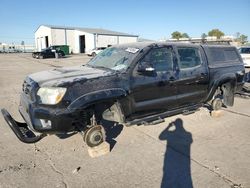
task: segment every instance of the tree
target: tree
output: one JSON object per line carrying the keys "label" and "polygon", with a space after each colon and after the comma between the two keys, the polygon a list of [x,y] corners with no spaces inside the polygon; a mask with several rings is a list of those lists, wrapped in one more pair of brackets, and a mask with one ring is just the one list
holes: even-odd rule
{"label": "tree", "polygon": [[171,34],[173,39],[175,39],[179,40],[180,37],[181,39],[182,35],[179,31],[176,31]]}
{"label": "tree", "polygon": [[248,36],[247,36],[243,34],[242,33],[239,37],[239,40],[241,44],[245,44],[247,41]]}
{"label": "tree", "polygon": [[207,36],[207,34],[203,33],[201,36],[202,39],[205,39]]}
{"label": "tree", "polygon": [[236,35],[236,40],[239,39],[240,35],[240,32],[236,32],[235,37]]}
{"label": "tree", "polygon": [[240,33],[241,32],[237,32],[235,35],[236,37],[235,41],[239,43],[243,44],[247,43],[248,36],[245,35]]}
{"label": "tree", "polygon": [[212,30],[208,32],[208,36],[216,36],[218,40],[219,39],[223,36],[224,36],[224,33],[218,29],[212,29]]}
{"label": "tree", "polygon": [[189,35],[186,33],[182,33],[182,38],[189,38]]}

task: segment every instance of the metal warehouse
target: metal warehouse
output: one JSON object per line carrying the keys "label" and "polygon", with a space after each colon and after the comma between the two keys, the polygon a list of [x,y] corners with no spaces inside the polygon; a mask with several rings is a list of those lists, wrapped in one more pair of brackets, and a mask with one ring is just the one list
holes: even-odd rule
{"label": "metal warehouse", "polygon": [[110,45],[128,43],[133,42],[137,42],[138,38],[138,35],[133,35],[104,29],[90,28],[68,27],[57,26],[47,25],[40,25],[35,32],[35,42],[37,50],[41,52],[41,49],[46,48],[53,45],[68,45],[71,53],[84,53],[88,51],[97,47],[106,47]]}

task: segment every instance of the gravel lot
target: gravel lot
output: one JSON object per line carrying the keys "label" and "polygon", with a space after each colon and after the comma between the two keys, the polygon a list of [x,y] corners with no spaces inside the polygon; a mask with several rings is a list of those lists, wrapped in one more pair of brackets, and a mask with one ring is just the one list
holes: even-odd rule
{"label": "gravel lot", "polygon": [[[115,127],[109,139],[115,144],[111,152],[104,156],[97,158],[90,158],[80,135],[74,135],[66,139],[59,138],[55,136],[48,136],[38,143],[29,145],[21,143],[14,135],[1,116],[0,121],[0,162],[0,187],[84,187],[108,187],[166,187],[166,183],[173,183],[174,187],[209,187],[213,188],[234,187],[250,187],[250,99],[236,98],[234,107],[223,110],[223,115],[218,118],[212,118],[204,107],[195,113],[187,116],[180,115],[167,118],[164,123],[151,126]],[[30,54],[0,54],[0,108],[7,108],[15,119],[22,120],[18,112],[19,95],[25,75],[35,72],[62,66],[80,65],[86,63],[90,57],[78,55],[61,59],[47,59],[41,60],[33,59]],[[172,121],[176,124],[176,128],[166,129]]]}

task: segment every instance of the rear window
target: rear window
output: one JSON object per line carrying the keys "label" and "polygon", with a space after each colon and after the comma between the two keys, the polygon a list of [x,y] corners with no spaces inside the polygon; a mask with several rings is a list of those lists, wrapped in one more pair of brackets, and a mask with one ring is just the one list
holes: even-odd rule
{"label": "rear window", "polygon": [[229,61],[231,61],[240,62],[239,57],[237,53],[235,48],[211,48],[209,49],[210,53],[210,57],[212,61],[212,62],[209,63],[215,64],[216,62],[225,63]]}
{"label": "rear window", "polygon": [[238,60],[238,56],[235,50],[224,50],[224,52],[226,60],[231,61],[235,61],[236,60],[237,61]]}

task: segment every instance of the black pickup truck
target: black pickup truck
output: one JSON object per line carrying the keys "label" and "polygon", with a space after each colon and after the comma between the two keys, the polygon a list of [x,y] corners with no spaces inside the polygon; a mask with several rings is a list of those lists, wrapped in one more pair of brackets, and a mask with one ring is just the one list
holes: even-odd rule
{"label": "black pickup truck", "polygon": [[56,52],[58,55],[58,57],[64,57],[65,55],[63,51],[59,48],[56,46],[50,46],[50,47],[43,49],[41,50],[43,51],[38,52],[34,52],[32,53],[32,57],[38,59],[51,58],[55,58],[56,56]]}
{"label": "black pickup truck", "polygon": [[119,123],[127,126],[139,124],[153,124],[161,122],[165,117],[181,113],[191,112],[204,105],[208,104],[214,110],[220,109],[222,105],[232,106],[234,102],[234,93],[242,89],[244,73],[245,73],[243,62],[236,48],[231,46],[209,45],[202,45],[183,43],[157,43],[134,43],[109,47],[92,59],[85,65],[73,67],[58,68],[29,75],[24,80],[19,109],[21,115],[26,123],[17,123],[5,109],[1,110],[5,119],[18,138],[24,143],[35,143],[48,134],[57,134],[81,131],[85,141],[89,147],[97,146],[105,140],[105,133],[102,122],[109,121]]}

